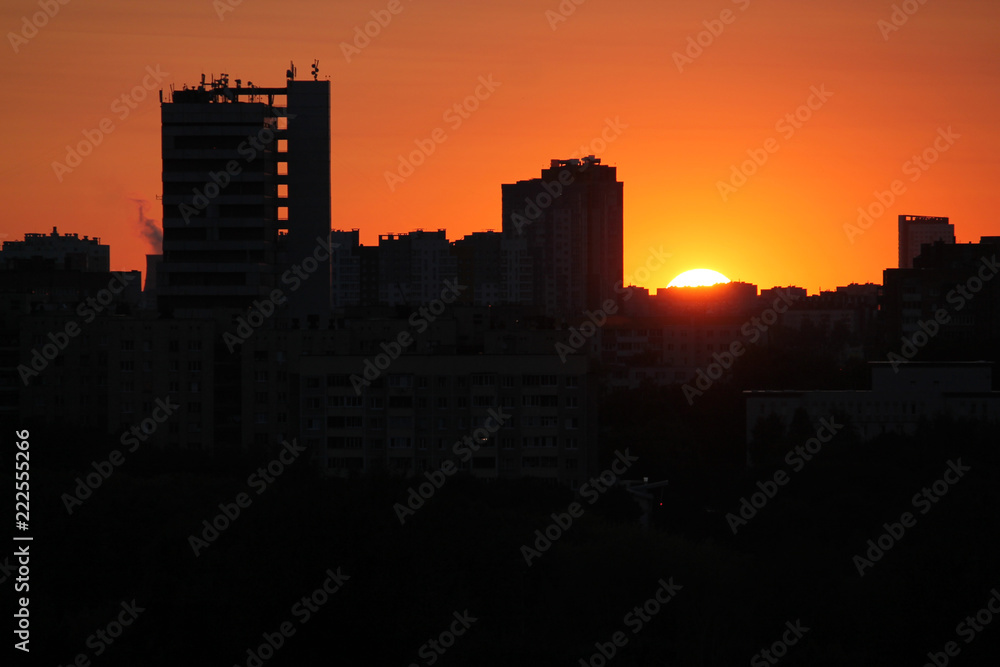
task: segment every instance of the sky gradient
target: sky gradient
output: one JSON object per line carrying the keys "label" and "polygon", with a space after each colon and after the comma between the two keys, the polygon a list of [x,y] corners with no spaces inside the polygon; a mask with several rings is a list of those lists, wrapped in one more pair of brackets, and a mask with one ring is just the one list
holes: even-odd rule
{"label": "sky gradient", "polygon": [[[360,228],[363,244],[377,243],[378,234],[445,228],[450,239],[501,226],[501,184],[536,177],[552,158],[579,157],[583,145],[617,170],[625,186],[625,275],[646,264],[650,245],[672,255],[644,287],[661,288],[682,271],[702,267],[764,287],[795,284],[812,292],[854,282],[877,282],[897,260],[897,214],[950,216],[959,243],[1000,232],[993,210],[1000,167],[1000,130],[995,118],[1000,96],[1000,4],[977,1],[911,0],[895,16],[892,2],[772,0],[637,2],[533,0],[461,3],[432,0],[375,0],[263,2],[69,0],[34,34],[24,23],[41,10],[37,1],[9,0],[0,12],[6,42],[0,70],[6,89],[2,115],[5,163],[0,169],[0,190],[8,204],[0,229],[0,241],[52,230],[98,236],[111,245],[112,269],[145,269],[145,254],[154,251],[139,219],[161,220],[159,88],[197,83],[202,72],[282,87],[290,59],[306,79],[312,59],[320,59],[320,76],[332,82],[333,228]],[[387,183],[386,175],[440,127],[446,139],[402,182]],[[896,180],[899,195],[861,234],[845,231]],[[101,141],[70,172],[53,167],[67,161],[67,147],[87,141],[85,132]],[[362,49],[346,49],[374,13],[391,18]],[[755,155],[761,164],[735,189],[732,171]],[[481,98],[465,118],[453,110],[478,89]],[[912,160],[926,151],[935,161],[922,167]]]}

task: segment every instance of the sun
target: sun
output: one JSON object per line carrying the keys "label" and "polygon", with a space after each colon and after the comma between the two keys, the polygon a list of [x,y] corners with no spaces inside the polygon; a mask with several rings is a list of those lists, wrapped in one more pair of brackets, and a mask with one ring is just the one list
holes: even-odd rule
{"label": "sun", "polygon": [[686,271],[680,274],[671,281],[667,287],[688,287],[709,286],[721,283],[729,283],[730,281],[725,275],[713,270],[699,268]]}

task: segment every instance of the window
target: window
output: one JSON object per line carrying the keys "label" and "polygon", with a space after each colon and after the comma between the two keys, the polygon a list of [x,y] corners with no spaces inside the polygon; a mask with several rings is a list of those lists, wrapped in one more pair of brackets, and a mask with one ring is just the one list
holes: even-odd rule
{"label": "window", "polygon": [[522,395],[522,407],[558,407],[558,397],[553,395]]}

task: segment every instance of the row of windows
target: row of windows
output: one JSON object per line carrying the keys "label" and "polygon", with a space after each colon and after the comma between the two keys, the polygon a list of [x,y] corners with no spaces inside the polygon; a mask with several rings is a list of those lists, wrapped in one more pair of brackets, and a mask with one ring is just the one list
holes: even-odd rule
{"label": "row of windows", "polygon": [[[427,397],[389,396],[387,406],[391,409],[428,409],[431,403]],[[471,404],[473,408],[486,409],[498,407],[505,408],[516,408],[515,396],[503,396],[498,399],[490,396],[473,396]],[[366,406],[364,398],[356,395],[347,395],[343,396],[327,396],[326,407],[332,409],[362,409]],[[559,396],[522,396],[520,407],[547,407],[558,408],[560,404]],[[441,396],[433,403],[437,409],[467,409],[469,405],[468,397],[458,397],[452,398]],[[381,410],[386,408],[387,403],[384,397],[373,396],[367,398],[367,408],[374,410]],[[322,409],[323,403],[321,397],[305,397],[304,403],[307,410],[314,411]],[[579,408],[579,399],[574,396],[563,398],[562,404],[565,408],[574,409]]]}
{"label": "row of windows", "polygon": [[[389,374],[387,382],[390,388],[410,388],[427,389],[433,384],[439,388],[449,387],[453,378],[455,386],[464,387],[466,383],[466,377],[441,375],[435,377],[432,383],[430,377],[422,375],[417,376],[410,374]],[[503,388],[516,388],[518,376],[479,373],[470,375],[472,387],[491,387],[499,385]],[[521,386],[559,386],[559,375],[521,375]],[[325,384],[329,387],[353,387],[349,374],[328,374]],[[576,388],[580,386],[578,376],[563,376],[563,387]],[[321,380],[317,377],[306,377],[305,382],[306,388],[319,388]],[[372,382],[372,386],[381,387],[383,378]]]}
{"label": "row of windows", "polygon": [[[387,438],[368,437],[367,442],[368,449],[380,449],[384,447],[411,449],[415,443],[417,450],[426,450],[430,447],[435,447],[439,452],[453,447],[454,442],[447,438],[438,438],[434,439],[423,436],[395,436]],[[558,447],[561,441],[553,436],[524,436],[520,438],[505,436],[499,439],[499,444],[502,449],[512,450],[519,443],[522,448],[535,448]],[[327,447],[331,449],[363,449],[365,445],[365,438],[361,436],[327,436]],[[580,441],[575,437],[562,438],[562,446],[566,449],[577,449]],[[484,446],[497,446],[495,444],[484,444]]]}
{"label": "row of windows", "polygon": [[[558,459],[554,457],[522,457],[520,461],[515,458],[501,458],[500,463],[500,468],[505,471],[512,471],[520,468],[539,469],[558,469]],[[328,468],[346,470],[362,470],[364,466],[364,459],[360,457],[330,457],[327,461]],[[471,469],[495,469],[498,463],[494,458],[486,457],[474,457],[471,462]],[[408,470],[413,468],[413,460],[393,458],[389,460],[390,467],[395,470]],[[575,471],[579,469],[579,463],[577,459],[564,459],[564,469],[568,471]],[[428,470],[430,463],[425,459],[417,459],[416,466],[419,471]],[[458,467],[467,471],[470,467],[469,462],[460,462]]]}
{"label": "row of windows", "polygon": [[[136,367],[134,360],[120,360],[120,371],[124,373],[134,372]],[[188,362],[187,369],[189,372],[200,373],[202,369],[202,361],[193,360]],[[180,372],[180,361],[175,359],[173,360],[168,360],[169,371]],[[143,360],[141,363],[141,372],[152,372],[152,360]]]}
{"label": "row of windows", "polygon": [[[202,351],[202,341],[199,339],[187,340],[186,349],[190,352]],[[131,351],[135,350],[135,341],[131,339],[122,339],[120,343],[122,351]],[[180,349],[180,341],[171,339],[168,343],[168,352],[174,353],[178,353]],[[152,342],[148,340],[142,340],[141,345],[142,351],[147,352],[152,351]]]}

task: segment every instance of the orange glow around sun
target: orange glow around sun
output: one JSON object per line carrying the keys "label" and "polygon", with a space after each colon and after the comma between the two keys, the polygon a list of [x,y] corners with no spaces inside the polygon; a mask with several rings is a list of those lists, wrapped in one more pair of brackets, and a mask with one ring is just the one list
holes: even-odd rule
{"label": "orange glow around sun", "polygon": [[709,286],[721,283],[727,283],[731,281],[724,275],[714,270],[700,268],[686,271],[675,277],[668,285],[668,287],[690,287]]}
{"label": "orange glow around sun", "polygon": [[[709,261],[761,289],[792,284],[813,292],[851,283],[882,282],[884,269],[898,265],[898,214],[949,216],[961,243],[996,234],[995,184],[1000,173],[1000,85],[1000,41],[995,38],[1000,2],[926,3],[899,31],[879,32],[892,13],[891,2],[804,3],[799,0],[581,3],[569,17],[558,13],[559,0],[513,0],[503,3],[410,2],[374,35],[372,10],[385,12],[386,0],[300,1],[293,12],[275,2],[232,3],[104,0],[65,4],[35,35],[38,0],[12,0],[0,5],[0,24],[11,45],[0,63],[6,103],[0,106],[5,158],[0,169],[0,242],[52,231],[94,236],[110,246],[112,270],[146,270],[146,255],[162,252],[152,227],[162,223],[162,165],[159,90],[178,89],[224,73],[259,86],[282,87],[292,60],[306,79],[313,59],[320,60],[319,79],[331,78],[332,228],[359,229],[363,245],[376,245],[381,234],[444,228],[450,240],[501,226],[501,184],[539,177],[551,160],[593,154],[615,168],[625,190],[623,271],[645,266],[653,246],[670,255],[642,287],[656,289],[687,268],[682,261]],[[738,17],[705,47],[706,25],[725,7]],[[421,145],[427,158],[400,184],[386,181]],[[830,96],[818,109],[813,88]]]}

